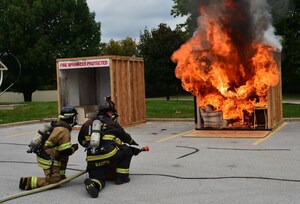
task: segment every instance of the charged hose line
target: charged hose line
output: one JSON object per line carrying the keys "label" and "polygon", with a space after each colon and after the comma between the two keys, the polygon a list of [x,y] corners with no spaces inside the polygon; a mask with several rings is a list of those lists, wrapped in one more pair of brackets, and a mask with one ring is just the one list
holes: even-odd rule
{"label": "charged hose line", "polygon": [[207,147],[207,149],[218,150],[231,150],[236,151],[234,150],[241,151],[291,151],[291,149],[247,149],[243,148],[245,149],[239,148],[228,148],[212,147]]}
{"label": "charged hose line", "polygon": [[186,148],[196,150],[192,152],[181,156],[175,159],[179,159],[190,155],[195,153],[199,151],[199,149],[193,147],[183,146],[175,146],[177,147]]}
{"label": "charged hose line", "polygon": [[185,177],[172,175],[166,174],[131,174],[129,175],[146,176],[153,176],[166,177],[178,179],[189,180],[214,180],[231,179],[249,179],[266,180],[280,181],[289,182],[300,182],[300,180],[296,179],[288,179],[269,177],[251,176],[229,176],[211,177]]}
{"label": "charged hose line", "polygon": [[[210,177],[188,177],[172,175],[168,174],[150,173],[130,173],[130,175],[137,176],[150,176],[165,177],[178,179],[187,180],[213,180],[232,179],[248,179],[267,180],[280,181],[291,182],[300,182],[300,179],[288,179],[271,177],[253,176],[228,176]],[[75,171],[82,171],[81,169],[69,168],[67,168],[67,169]]]}
{"label": "charged hose line", "polygon": [[26,191],[16,194],[6,197],[0,199],[0,203],[1,203],[14,199],[25,196],[36,193],[40,192],[57,187],[66,183],[67,183],[72,180],[86,173],[86,170],[82,170],[82,171],[59,182],[54,184],[50,184],[46,186],[31,190]]}
{"label": "charged hose line", "polygon": [[[212,180],[231,179],[251,179],[270,180],[278,181],[295,182],[300,182],[300,180],[296,179],[289,179],[270,177],[252,176],[229,176],[211,177],[188,177],[178,176],[167,174],[160,174],[156,173],[154,174],[148,173],[150,174],[137,173],[133,173],[129,175],[142,176],[153,176],[166,177],[178,179],[187,180]],[[0,161],[0,162],[15,163],[19,163],[36,164],[36,162],[27,162],[9,161]],[[85,170],[80,169],[72,168],[67,167],[68,170],[84,172]],[[67,164],[71,166],[72,166],[72,164]],[[73,166],[77,166],[75,165],[73,163]]]}
{"label": "charged hose line", "polygon": [[[165,177],[178,179],[187,180],[214,180],[235,179],[243,179],[270,180],[275,181],[290,182],[300,182],[300,180],[294,179],[288,179],[269,177],[249,176],[230,176],[210,177],[186,177],[178,176],[167,174],[144,174],[134,173],[136,174],[131,174],[129,175],[142,176],[152,176]],[[59,186],[68,182],[86,173],[86,170],[74,169],[68,168],[68,169],[76,171],[80,171],[79,173],[69,177],[67,179],[63,180],[58,183],[54,184],[52,184],[39,188],[32,190],[27,191],[17,194],[16,194],[0,199],[0,203],[1,203],[14,199],[32,194],[44,191]]]}
{"label": "charged hose line", "polygon": [[15,145],[28,146],[28,144],[12,143],[0,143],[1,146],[1,144],[8,145]]}
{"label": "charged hose line", "polygon": [[[37,164],[37,162],[32,162],[18,161],[5,161],[1,160],[3,161],[0,160],[0,163],[15,163],[30,164]],[[79,165],[73,164],[68,164],[68,166],[77,166]],[[73,169],[70,168],[66,168],[71,170]],[[74,170],[77,171],[79,170]]]}

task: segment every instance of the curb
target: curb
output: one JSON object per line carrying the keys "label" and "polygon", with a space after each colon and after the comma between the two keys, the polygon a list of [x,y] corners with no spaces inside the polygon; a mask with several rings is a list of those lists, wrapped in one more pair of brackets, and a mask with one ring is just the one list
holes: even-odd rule
{"label": "curb", "polygon": [[300,117],[298,118],[283,118],[283,121],[286,122],[300,122]]}
{"label": "curb", "polygon": [[193,122],[196,120],[193,118],[147,118],[147,122],[189,122],[189,121]]}
{"label": "curb", "polygon": [[25,121],[12,123],[0,124],[0,128],[11,127],[23,125],[34,124],[39,123],[50,122],[54,120],[56,120],[56,118],[44,118],[46,119],[33,120],[29,121]]}
{"label": "curb", "polygon": [[[2,124],[0,124],[0,128],[12,127],[22,125],[34,124],[39,123],[50,122],[57,119],[58,118],[44,118],[46,119],[34,120],[21,122]],[[146,122],[193,122],[196,120],[193,118],[147,118]],[[286,122],[300,122],[300,117],[298,118],[283,118],[283,121]]]}

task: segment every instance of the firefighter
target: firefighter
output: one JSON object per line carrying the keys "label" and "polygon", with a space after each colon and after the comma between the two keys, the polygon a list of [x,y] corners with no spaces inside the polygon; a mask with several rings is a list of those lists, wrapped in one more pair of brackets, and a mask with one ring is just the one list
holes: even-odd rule
{"label": "firefighter", "polygon": [[43,169],[45,177],[43,178],[33,176],[31,177],[21,177],[19,184],[19,188],[22,190],[29,190],[37,188],[51,184],[56,183],[66,178],[65,174],[69,157],[71,155],[78,149],[78,144],[71,144],[71,131],[73,126],[77,124],[76,122],[77,118],[77,112],[75,108],[70,106],[67,106],[62,108],[60,113],[56,122],[51,122],[51,130],[48,134],[44,133],[40,133],[46,137],[45,140],[41,145],[35,145],[40,147],[34,150],[30,150],[37,154],[37,162],[39,166]]}
{"label": "firefighter", "polygon": [[[116,120],[118,116],[114,103],[110,99],[110,97],[106,97],[104,101],[99,106],[99,110],[96,117],[85,122],[81,128],[78,137],[78,141],[87,151],[86,162],[87,160],[87,170],[89,177],[84,181],[85,187],[90,196],[94,198],[98,197],[98,193],[105,187],[106,180],[114,179],[117,185],[127,183],[130,181],[129,174],[129,169],[132,156],[137,154],[132,149],[138,149],[127,145],[138,145],[132,138],[121,126]],[[109,173],[116,178],[108,178]],[[114,172],[109,172],[113,170]]]}

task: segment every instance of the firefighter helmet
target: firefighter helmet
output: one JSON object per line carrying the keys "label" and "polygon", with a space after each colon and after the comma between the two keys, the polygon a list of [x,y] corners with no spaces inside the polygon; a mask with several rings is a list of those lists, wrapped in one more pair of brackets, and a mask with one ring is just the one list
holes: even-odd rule
{"label": "firefighter helmet", "polygon": [[104,101],[100,103],[99,108],[99,112],[100,114],[105,112],[112,111],[114,113],[118,112],[116,110],[116,109],[115,105],[113,101],[111,101],[111,97],[105,97],[105,100]]}
{"label": "firefighter helmet", "polygon": [[100,112],[115,111],[115,106],[111,103],[110,102],[105,100],[105,101],[102,102],[99,106],[99,110]]}
{"label": "firefighter helmet", "polygon": [[72,127],[77,124],[76,122],[77,118],[77,114],[78,114],[75,108],[76,107],[70,106],[66,106],[62,108],[60,113],[58,117],[59,117],[59,119],[64,121],[72,126]]}

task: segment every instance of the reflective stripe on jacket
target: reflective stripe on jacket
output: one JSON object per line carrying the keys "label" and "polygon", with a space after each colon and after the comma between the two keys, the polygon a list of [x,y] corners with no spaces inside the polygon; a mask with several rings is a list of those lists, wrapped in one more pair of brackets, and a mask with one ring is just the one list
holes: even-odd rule
{"label": "reflective stripe on jacket", "polygon": [[57,166],[61,166],[61,162],[59,160],[60,152],[65,150],[68,149],[72,148],[71,140],[70,125],[63,121],[58,121],[56,127],[55,127],[46,141],[44,145],[45,154],[37,156],[38,165],[44,169],[48,169],[52,166],[50,165]]}
{"label": "reflective stripe on jacket", "polygon": [[107,159],[115,155],[119,149],[118,147],[115,147],[113,150],[108,153],[104,154],[94,155],[89,155],[86,157],[86,161],[94,161]]}

